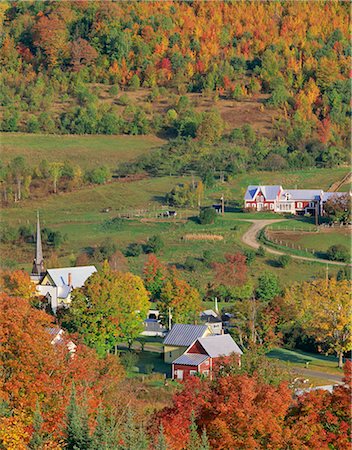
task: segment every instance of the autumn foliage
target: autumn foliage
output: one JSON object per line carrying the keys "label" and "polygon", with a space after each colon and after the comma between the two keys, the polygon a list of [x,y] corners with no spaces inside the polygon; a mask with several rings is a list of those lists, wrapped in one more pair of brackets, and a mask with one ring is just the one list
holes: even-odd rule
{"label": "autumn foliage", "polygon": [[[67,349],[68,336],[60,343],[53,345],[50,330],[56,327],[51,316],[32,307],[28,300],[18,297],[11,297],[5,294],[0,294],[0,363],[2,367],[0,381],[0,400],[4,402],[12,413],[11,426],[16,426],[16,417],[21,416],[21,423],[26,424],[30,436],[32,415],[39,400],[47,431],[59,436],[62,431],[60,427],[68,401],[72,384],[75,383],[79,397],[87,400],[90,409],[94,410],[100,403],[107,404],[111,392],[115,390],[123,376],[123,370],[115,357],[109,357],[102,359],[98,359],[94,351],[81,344],[76,339],[77,348],[73,357]],[[2,421],[8,422],[5,416]]]}
{"label": "autumn foliage", "polygon": [[[172,407],[163,410],[156,414],[152,429],[162,423],[170,450],[181,450],[185,448],[185,442],[189,437],[189,427],[193,411],[200,433],[205,427],[212,450],[255,449],[261,448],[270,449],[287,448],[308,450],[313,448],[332,449],[349,449],[350,415],[350,385],[336,387],[331,395],[328,391],[318,391],[306,394],[294,401],[291,391],[284,382],[276,386],[265,383],[255,376],[227,374],[211,382],[194,377],[186,381],[181,392],[175,394]],[[347,363],[347,370],[351,370]]]}

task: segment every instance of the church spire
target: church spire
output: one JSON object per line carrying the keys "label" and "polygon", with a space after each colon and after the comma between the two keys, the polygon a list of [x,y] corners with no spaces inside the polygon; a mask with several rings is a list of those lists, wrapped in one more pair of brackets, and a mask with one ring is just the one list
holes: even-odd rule
{"label": "church spire", "polygon": [[40,276],[41,275],[45,272],[44,265],[42,247],[41,237],[40,224],[39,215],[39,211],[37,211],[37,219],[36,240],[36,250],[32,271],[32,275]]}

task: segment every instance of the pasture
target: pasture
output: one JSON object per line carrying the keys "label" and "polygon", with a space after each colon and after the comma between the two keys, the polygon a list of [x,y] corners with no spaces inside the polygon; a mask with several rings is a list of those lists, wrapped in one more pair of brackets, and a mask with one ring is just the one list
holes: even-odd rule
{"label": "pasture", "polygon": [[37,165],[41,160],[45,159],[49,162],[69,160],[73,164],[77,164],[83,169],[91,169],[98,166],[105,165],[112,169],[116,168],[117,164],[135,159],[140,155],[163,145],[166,142],[154,136],[130,136],[120,135],[116,136],[100,135],[85,136],[65,135],[49,135],[14,133],[1,133],[0,137],[1,145],[1,159],[6,163],[17,156],[24,156],[31,165]]}
{"label": "pasture", "polygon": [[[29,199],[13,204],[1,211],[1,222],[15,228],[24,225],[34,225],[37,209],[40,213],[42,227],[48,227],[67,235],[67,240],[56,253],[52,264],[62,266],[72,264],[80,253],[88,249],[92,250],[106,241],[114,242],[119,250],[124,251],[131,242],[144,243],[150,236],[160,235],[165,245],[158,257],[167,264],[176,266],[187,280],[204,292],[207,284],[213,280],[213,271],[202,264],[203,252],[208,249],[213,260],[224,259],[224,254],[244,250],[245,246],[241,241],[241,237],[251,224],[245,219],[279,218],[271,212],[255,213],[241,213],[240,207],[247,184],[264,183],[279,183],[286,187],[320,187],[326,189],[335,182],[342,179],[346,172],[345,168],[331,169],[316,169],[296,171],[242,173],[235,178],[205,191],[203,206],[218,202],[221,195],[225,196],[226,213],[224,217],[219,216],[214,225],[200,225],[197,221],[198,209],[177,209],[177,217],[169,219],[156,218],[165,206],[165,195],[178,183],[192,182],[190,176],[147,178],[131,182],[113,181],[101,186],[87,186],[71,192],[60,192],[39,200]],[[52,136],[17,134],[2,134],[2,157],[5,162],[17,155],[23,155],[32,163],[37,163],[44,158],[50,161],[69,159],[84,168],[89,168],[104,164],[115,167],[117,162],[132,160],[142,153],[151,151],[163,143],[162,139],[146,136]],[[253,283],[263,270],[270,270],[276,273],[285,285],[292,281],[306,280],[324,275],[320,264],[306,262],[292,261],[286,269],[278,268],[274,256],[256,257],[248,272]],[[2,266],[30,269],[34,252],[34,244],[0,244]],[[116,228],[106,226],[107,221],[132,211],[146,210],[148,218],[136,217],[121,220]],[[129,269],[140,275],[147,257],[142,253],[139,257],[127,257]],[[189,255],[199,262],[199,268],[193,271],[183,265]],[[196,236],[219,236],[219,238],[203,240],[197,239],[186,240],[187,235]],[[44,252],[47,262],[52,251],[46,248]],[[99,265],[98,261],[92,260],[90,262]],[[288,223],[297,222],[293,218]]]}

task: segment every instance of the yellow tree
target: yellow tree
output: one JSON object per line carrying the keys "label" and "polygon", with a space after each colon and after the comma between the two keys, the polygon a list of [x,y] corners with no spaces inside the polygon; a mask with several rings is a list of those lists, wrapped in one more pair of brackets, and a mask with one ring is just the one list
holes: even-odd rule
{"label": "yellow tree", "polygon": [[302,284],[297,284],[286,290],[284,297],[284,301],[286,305],[291,312],[294,319],[300,324],[307,334],[326,347],[328,353],[336,352],[339,359],[339,367],[342,368],[343,364],[343,354],[352,350],[352,317],[350,287],[350,282],[344,280],[338,282],[335,278],[330,280],[319,280],[312,282],[306,282]]}

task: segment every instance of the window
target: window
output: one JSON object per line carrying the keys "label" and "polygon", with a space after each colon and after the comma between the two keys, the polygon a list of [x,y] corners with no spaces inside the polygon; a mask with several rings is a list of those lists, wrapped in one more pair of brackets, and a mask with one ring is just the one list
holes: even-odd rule
{"label": "window", "polygon": [[299,209],[303,208],[303,203],[302,202],[298,202],[297,204],[297,208],[301,208]]}
{"label": "window", "polygon": [[170,359],[172,356],[172,352],[170,350],[169,355]]}
{"label": "window", "polygon": [[197,372],[196,370],[190,370],[190,376],[194,376],[198,373]]}
{"label": "window", "polygon": [[209,375],[209,370],[205,370],[201,373],[204,375],[208,377]]}
{"label": "window", "polygon": [[273,210],[274,209],[274,205],[272,202],[270,205],[270,210]]}

